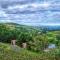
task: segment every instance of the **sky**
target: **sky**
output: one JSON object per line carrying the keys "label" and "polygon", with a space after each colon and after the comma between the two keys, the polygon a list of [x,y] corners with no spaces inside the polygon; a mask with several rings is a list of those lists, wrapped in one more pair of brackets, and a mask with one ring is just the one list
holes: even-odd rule
{"label": "sky", "polygon": [[56,25],[60,25],[60,0],[0,0],[0,23],[8,22],[12,22],[25,25],[39,26],[42,25],[49,25],[53,26]]}

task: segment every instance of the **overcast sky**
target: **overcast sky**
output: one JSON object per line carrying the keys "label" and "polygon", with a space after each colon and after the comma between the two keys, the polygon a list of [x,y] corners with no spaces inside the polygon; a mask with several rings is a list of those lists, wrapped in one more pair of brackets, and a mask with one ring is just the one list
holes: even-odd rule
{"label": "overcast sky", "polygon": [[21,24],[30,25],[37,25],[35,26],[44,25],[60,25],[60,0],[0,0],[0,22],[13,22]]}

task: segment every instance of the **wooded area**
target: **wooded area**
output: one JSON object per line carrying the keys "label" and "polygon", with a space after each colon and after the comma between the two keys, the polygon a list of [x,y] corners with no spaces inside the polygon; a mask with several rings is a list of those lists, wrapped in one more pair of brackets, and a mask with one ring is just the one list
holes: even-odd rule
{"label": "wooded area", "polygon": [[[0,24],[0,42],[2,42],[2,43],[7,43],[7,44],[10,44],[13,43],[14,46],[15,44],[21,48],[25,48],[27,50],[32,52],[35,52],[35,53],[43,53],[43,52],[49,52],[50,51],[52,52],[52,54],[56,53],[58,56],[60,56],[60,52],[59,51],[60,51],[59,49],[60,49],[60,31],[47,31],[47,30],[43,30],[39,28],[33,27],[32,26],[24,26],[24,25],[12,24],[12,23],[8,24],[6,23],[6,24]],[[55,52],[53,52],[54,50]],[[14,42],[11,42],[14,41]],[[56,50],[56,49],[58,49]],[[16,42],[16,43],[15,42]]]}

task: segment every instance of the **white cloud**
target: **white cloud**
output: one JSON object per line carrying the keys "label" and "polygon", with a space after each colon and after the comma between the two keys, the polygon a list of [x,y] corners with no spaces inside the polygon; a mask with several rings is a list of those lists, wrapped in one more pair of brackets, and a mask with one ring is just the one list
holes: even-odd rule
{"label": "white cloud", "polygon": [[3,17],[7,17],[7,16],[3,10],[0,10],[0,17],[5,16]]}
{"label": "white cloud", "polygon": [[4,9],[0,9],[0,22],[11,22],[10,17],[5,13],[6,12],[2,10]]}
{"label": "white cloud", "polygon": [[5,19],[7,20],[0,20],[0,23],[9,22],[13,22],[10,20]]}
{"label": "white cloud", "polygon": [[41,25],[46,26],[60,26],[60,23],[41,23]]}
{"label": "white cloud", "polygon": [[[8,1],[8,2],[4,2],[4,0],[0,0],[0,3],[3,5],[1,6],[1,8],[0,8],[0,22],[16,22],[16,23],[27,24],[29,25],[31,24],[31,25],[38,25],[42,23],[45,23],[45,24],[52,23],[52,25],[55,23],[56,23],[57,26],[57,23],[60,23],[60,11],[58,12],[58,10],[60,10],[60,2],[58,4],[55,1],[57,1],[57,0],[52,0],[52,1],[51,0],[46,0],[42,2],[32,2],[32,3],[27,3],[26,1],[27,1],[27,0],[5,0],[5,1]],[[22,4],[22,3],[20,3],[22,1],[24,2],[25,1],[25,3]],[[50,10],[56,10],[55,12]],[[3,1],[4,3],[2,4],[1,1]],[[19,3],[14,3],[16,2],[19,1]],[[34,1],[37,1],[37,0],[34,0]],[[7,4],[7,5],[4,5],[4,4]],[[6,8],[3,8],[3,7],[6,7]],[[28,0],[29,2],[30,0]],[[14,1],[16,1],[14,2]],[[11,2],[9,3],[9,2]],[[45,11],[45,10],[47,10]],[[32,1],[32,0],[31,0]],[[40,1],[40,0],[39,0]],[[2,6],[3,6],[3,7]],[[7,7],[6,6],[7,6]],[[57,11],[57,12],[56,12]]]}
{"label": "white cloud", "polygon": [[22,11],[28,10],[33,11],[44,8],[45,9],[49,7],[51,5],[49,3],[45,2],[43,3],[35,3],[25,4],[21,5],[21,4],[10,6],[8,6],[8,10],[10,11],[11,10],[16,10],[19,11],[17,10]]}

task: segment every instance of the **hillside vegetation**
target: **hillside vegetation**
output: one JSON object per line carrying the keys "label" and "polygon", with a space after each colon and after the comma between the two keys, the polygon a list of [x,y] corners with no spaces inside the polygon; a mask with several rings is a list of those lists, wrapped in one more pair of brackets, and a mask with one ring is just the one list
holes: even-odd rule
{"label": "hillside vegetation", "polygon": [[[14,46],[8,44],[0,43],[0,59],[3,60],[60,60],[60,58],[59,54],[60,50],[58,49],[54,50],[49,51],[51,52],[41,53],[35,53],[21,48],[17,46],[14,47]],[[58,52],[56,51],[58,50]],[[12,47],[13,47],[13,48],[12,49]],[[52,51],[53,51],[53,52],[52,53]]]}
{"label": "hillside vegetation", "polygon": [[[3,42],[1,43],[0,44],[0,51],[1,55],[0,53],[0,59],[3,60],[25,60],[23,59],[28,60],[59,60],[60,58],[60,31],[52,31],[51,29],[51,31],[44,29],[31,26],[19,25],[20,24],[10,23],[1,23],[0,26],[0,42]],[[16,40],[16,46],[11,45],[11,40]],[[23,49],[22,44],[24,43],[28,44],[27,45],[26,49]]]}

